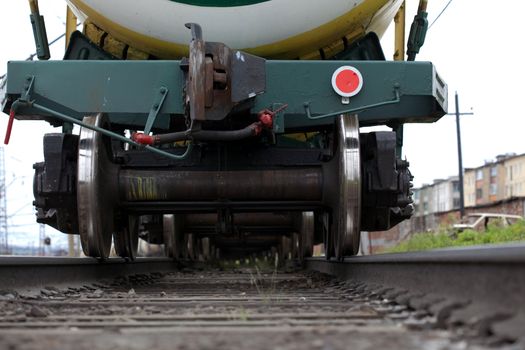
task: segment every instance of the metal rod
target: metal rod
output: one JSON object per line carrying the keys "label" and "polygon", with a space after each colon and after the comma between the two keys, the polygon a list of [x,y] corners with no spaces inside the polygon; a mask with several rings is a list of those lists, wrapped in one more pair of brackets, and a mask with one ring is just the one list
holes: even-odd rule
{"label": "metal rod", "polygon": [[321,167],[270,170],[210,171],[162,170],[121,169],[118,176],[119,196],[122,201],[213,201],[218,199],[234,201],[320,201],[323,197],[323,171]]}
{"label": "metal rod", "polygon": [[[66,4],[66,20],[65,41],[65,47],[66,51],[69,45],[72,33],[76,30],[77,24],[77,18],[72,11],[70,7]],[[73,124],[65,122],[62,126],[62,132],[70,135],[73,131]],[[71,246],[74,242],[72,240],[68,240],[68,244]],[[69,253],[71,254],[71,250]]]}
{"label": "metal rod", "polygon": [[216,213],[218,209],[230,209],[236,212],[265,212],[288,211],[306,211],[323,210],[327,207],[320,201],[260,201],[240,201],[217,200],[213,201],[196,201],[192,202],[186,201],[120,201],[120,207],[132,212],[142,215],[150,213],[151,214],[179,213],[210,212]]}
{"label": "metal rod", "polygon": [[428,1],[429,0],[420,0],[418,8],[418,12],[425,12],[427,11]]}
{"label": "metal rod", "polygon": [[464,192],[463,175],[462,152],[461,142],[460,121],[459,103],[458,94],[456,90],[455,96],[456,120],[457,140],[458,156],[459,178],[460,205],[460,217],[463,218],[465,214],[464,201]]}
{"label": "metal rod", "polygon": [[406,16],[405,5],[406,1],[404,0],[403,1],[394,19],[395,23],[395,45],[394,60],[399,61],[405,61],[405,36]]}
{"label": "metal rod", "polygon": [[[233,216],[233,224],[238,225],[253,226],[257,225],[262,226],[284,226],[293,227],[294,223],[293,214],[289,212],[285,213],[235,213]],[[205,213],[193,214],[184,215],[184,224],[187,228],[207,226],[214,226],[218,223],[217,213]]]}
{"label": "metal rod", "polygon": [[39,11],[38,0],[28,0],[29,4],[31,13],[35,14],[39,14]]}
{"label": "metal rod", "polygon": [[67,9],[66,16],[66,27],[65,38],[66,36],[65,44],[66,50],[69,44],[71,34],[76,30],[77,24],[77,18],[72,11],[69,6],[66,5]]}
{"label": "metal rod", "polygon": [[41,105],[32,102],[26,104],[36,109],[50,114],[62,120],[73,123],[94,131],[102,133],[104,135],[138,147],[142,147],[149,151],[172,159],[179,160],[186,158],[190,153],[193,147],[193,143],[189,143],[185,151],[182,155],[176,155],[159,149],[154,147],[148,146],[144,146],[130,139],[118,134],[102,128],[95,126],[87,124],[75,118],[61,113],[45,107]]}
{"label": "metal rod", "polygon": [[310,109],[310,102],[304,103],[305,113],[306,111],[307,118],[313,120],[337,116],[344,114],[350,114],[363,111],[369,109],[371,109],[387,105],[399,103],[400,101],[400,97],[399,88],[395,87],[394,90],[395,97],[393,100],[376,103],[364,106],[336,112],[321,115],[317,116],[312,116]]}

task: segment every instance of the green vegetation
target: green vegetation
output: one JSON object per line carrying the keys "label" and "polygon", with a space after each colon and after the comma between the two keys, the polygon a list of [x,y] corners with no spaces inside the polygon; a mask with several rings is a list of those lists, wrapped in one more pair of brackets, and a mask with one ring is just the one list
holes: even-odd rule
{"label": "green vegetation", "polygon": [[455,235],[443,230],[435,233],[419,233],[412,236],[409,240],[402,242],[396,246],[386,251],[390,253],[397,252],[417,251],[458,246],[463,246],[489,244],[518,241],[525,241],[525,221],[521,220],[510,226],[504,227],[500,227],[490,224],[486,231],[482,232],[467,230],[460,232]]}

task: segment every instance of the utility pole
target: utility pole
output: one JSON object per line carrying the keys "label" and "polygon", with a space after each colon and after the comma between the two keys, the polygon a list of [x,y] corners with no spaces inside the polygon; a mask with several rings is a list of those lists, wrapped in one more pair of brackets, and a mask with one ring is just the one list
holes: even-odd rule
{"label": "utility pole", "polygon": [[0,146],[0,254],[9,254],[8,238],[7,215],[6,185],[5,176],[5,161],[4,148]]}
{"label": "utility pole", "polygon": [[76,256],[75,241],[74,237],[75,238],[73,234],[68,234],[68,256],[72,257]]}
{"label": "utility pole", "polygon": [[462,152],[461,140],[460,121],[460,115],[474,115],[470,112],[465,113],[461,113],[459,107],[459,100],[457,90],[455,93],[455,109],[456,123],[457,139],[458,159],[459,181],[460,203],[460,217],[463,218],[465,214],[464,201],[464,188],[463,175]]}
{"label": "utility pole", "polygon": [[45,225],[43,224],[39,224],[39,256],[44,256],[45,254]]}

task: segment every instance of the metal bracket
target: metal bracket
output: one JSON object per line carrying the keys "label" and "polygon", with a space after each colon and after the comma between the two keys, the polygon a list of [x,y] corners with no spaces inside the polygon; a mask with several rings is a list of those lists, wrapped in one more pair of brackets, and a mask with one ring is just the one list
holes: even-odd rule
{"label": "metal bracket", "polygon": [[[273,130],[274,134],[280,134],[285,132],[285,121],[284,117],[285,113],[284,109],[279,111],[274,115]],[[278,103],[276,104],[272,104],[272,110],[275,111],[284,105],[282,103]]]}
{"label": "metal bracket", "polygon": [[35,77],[33,76],[27,76],[23,91],[21,93],[21,97],[14,101],[11,106],[9,113],[8,125],[7,125],[5,138],[3,143],[6,145],[9,143],[11,134],[16,112],[19,106],[26,104],[31,104],[30,98],[33,88]]}
{"label": "metal bracket", "polygon": [[146,123],[144,129],[144,134],[145,134],[149,135],[153,126],[154,123],[164,102],[169,90],[165,87],[161,87],[159,90],[158,94],[156,96],[153,104],[148,115]]}
{"label": "metal bracket", "polygon": [[27,76],[26,78],[26,82],[24,86],[24,90],[21,94],[20,100],[23,101],[30,101],[30,98],[33,91],[34,86],[35,76]]}
{"label": "metal bracket", "polygon": [[[88,124],[75,118],[38,104],[30,100],[33,89],[35,77],[33,76],[28,76],[23,92],[21,93],[21,97],[14,101],[11,107],[10,118],[8,126],[8,130],[4,144],[8,143],[13,120],[17,109],[20,106],[26,106],[40,111],[44,113],[49,114],[65,122],[79,125],[86,128],[100,133],[111,138],[139,147],[143,147],[143,145],[121,135],[103,128]],[[150,129],[163,103],[168,92],[167,88],[161,86],[158,98],[158,104],[155,102],[151,110],[155,113],[150,112],[146,125]],[[193,147],[193,143],[189,143],[185,151],[182,155],[178,155],[150,146],[145,146],[144,148],[149,151],[176,160],[180,160],[186,158],[190,153]]]}
{"label": "metal bracket", "polygon": [[30,1],[31,12],[30,16],[36,48],[37,56],[39,60],[48,60],[50,57],[49,43],[48,42],[45,24],[44,17],[40,15],[37,1]]}
{"label": "metal bracket", "polygon": [[370,109],[380,107],[386,105],[395,104],[400,102],[399,86],[394,86],[394,91],[395,97],[393,100],[376,103],[350,109],[330,113],[317,116],[312,116],[310,108],[310,102],[305,102],[304,107],[306,114],[307,118],[313,120],[325,118],[338,116],[344,114],[349,114],[359,112]]}
{"label": "metal bracket", "polygon": [[[20,97],[12,103],[10,110],[11,110],[10,114],[13,113],[13,114],[17,112],[17,110],[20,105],[27,104],[31,103],[30,98],[31,100],[31,95],[33,91],[34,87],[35,76],[27,76],[26,79],[23,90]],[[12,124],[11,120],[9,124]]]}
{"label": "metal bracket", "polygon": [[252,104],[246,103],[265,91],[266,85],[266,60],[240,51],[232,50],[223,43],[213,42],[205,42],[202,37],[202,29],[198,24],[190,23],[185,25],[192,30],[192,39],[190,43],[190,50],[188,64],[181,64],[181,68],[187,69],[186,80],[186,103],[189,108],[191,121],[221,121],[233,111],[248,110]]}

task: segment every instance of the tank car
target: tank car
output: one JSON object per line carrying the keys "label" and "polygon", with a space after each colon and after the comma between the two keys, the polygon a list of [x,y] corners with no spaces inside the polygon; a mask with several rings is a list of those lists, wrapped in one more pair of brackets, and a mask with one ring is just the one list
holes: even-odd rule
{"label": "tank car", "polygon": [[[386,61],[378,39],[403,4],[402,0],[305,1],[267,0],[154,0],[69,0],[68,5],[83,23],[83,32],[68,32],[69,43],[63,61],[47,61],[45,28],[36,1],[32,0],[32,19],[40,62],[9,62],[4,110],[9,116],[9,131],[15,120],[42,120],[62,128],[62,132],[44,135],[44,162],[35,164],[34,190],[37,221],[69,234],[79,234],[84,255],[107,259],[113,242],[117,254],[128,259],[135,258],[139,237],[165,246],[166,254],[175,259],[206,257],[218,254],[254,253],[276,249],[283,255],[301,259],[312,255],[312,246],[323,243],[326,257],[340,259],[359,252],[360,231],[386,230],[412,215],[411,174],[401,154],[403,123],[436,121],[447,112],[447,87],[430,62]],[[413,59],[424,39],[426,16],[424,5],[416,16],[408,42],[409,56]],[[359,132],[362,126],[388,125],[392,131]],[[404,38],[395,46],[404,53]],[[72,125],[80,125],[80,131],[74,134]]]}

